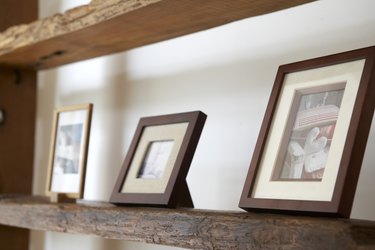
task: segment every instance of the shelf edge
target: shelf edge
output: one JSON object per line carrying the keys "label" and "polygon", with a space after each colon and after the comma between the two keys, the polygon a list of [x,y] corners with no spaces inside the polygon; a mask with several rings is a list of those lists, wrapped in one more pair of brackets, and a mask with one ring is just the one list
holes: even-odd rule
{"label": "shelf edge", "polygon": [[215,27],[242,19],[261,15],[311,2],[315,0],[262,0],[239,1],[234,4],[232,0],[210,0],[200,1],[182,0],[177,1],[171,0],[109,0],[107,1],[94,1],[87,5],[77,7],[62,14],[58,14],[27,24],[12,27],[0,34],[0,64],[37,69],[45,69],[60,66],[65,64],[119,52]]}
{"label": "shelf edge", "polygon": [[239,212],[231,212],[188,209],[173,209],[134,207],[118,207],[108,203],[102,203],[91,202],[87,204],[71,204],[51,203],[42,197],[12,195],[14,196],[0,196],[0,224],[30,229],[79,234],[95,235],[105,238],[149,243],[196,249],[259,249],[263,247],[275,247],[307,249],[315,249],[324,244],[329,249],[353,249],[359,247],[375,247],[375,222],[355,220],[280,215]]}

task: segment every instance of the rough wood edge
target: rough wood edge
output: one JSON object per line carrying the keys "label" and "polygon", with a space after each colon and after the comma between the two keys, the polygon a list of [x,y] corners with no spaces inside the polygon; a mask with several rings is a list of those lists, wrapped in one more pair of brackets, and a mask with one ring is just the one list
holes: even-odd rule
{"label": "rough wood edge", "polygon": [[123,15],[161,1],[163,0],[109,0],[105,1],[97,0],[93,0],[90,4],[84,5],[68,10],[64,13],[58,13],[52,16],[42,19],[37,20],[29,24],[18,25],[8,28],[7,30],[0,34],[0,56],[22,47],[33,44],[79,30],[110,19],[120,15]]}
{"label": "rough wood edge", "polygon": [[190,209],[172,209],[129,207],[117,207],[111,204],[100,202],[85,202],[77,204],[50,203],[47,198],[43,197],[8,195],[1,195],[0,200],[0,224],[31,229],[80,234],[94,235],[106,238],[150,243],[197,249],[260,249],[264,248],[301,249],[317,249],[321,247],[325,249],[370,249],[375,247],[375,222],[355,220],[307,217],[239,212],[231,212]]}
{"label": "rough wood edge", "polygon": [[59,66],[70,63],[110,54],[200,31],[250,17],[261,15],[311,2],[316,0],[260,0],[239,1],[234,4],[232,0],[211,0],[201,1],[181,0],[177,1],[173,0],[95,0],[89,4],[69,10],[62,14],[58,14],[27,24],[12,27],[0,34],[0,64],[18,67],[25,67],[35,69],[45,69]]}

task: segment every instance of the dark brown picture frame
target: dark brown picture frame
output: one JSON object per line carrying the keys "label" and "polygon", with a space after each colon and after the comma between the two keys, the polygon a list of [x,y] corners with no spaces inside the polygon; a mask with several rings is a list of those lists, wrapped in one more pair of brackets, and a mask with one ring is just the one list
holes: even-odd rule
{"label": "dark brown picture frame", "polygon": [[[174,208],[178,206],[193,207],[192,200],[186,182],[186,177],[207,116],[201,111],[190,112],[141,118],[138,125],[126,157],[110,198],[110,202],[117,204],[142,205],[168,207]],[[152,189],[147,187],[148,179],[143,180],[139,175],[141,171],[143,163],[149,153],[150,145],[157,141],[152,139],[142,139],[147,137],[151,137],[160,130],[164,130],[167,135],[173,130],[180,125],[183,129],[176,129],[179,142],[175,142],[172,147],[173,156],[163,157],[168,159],[171,163],[170,171],[163,174],[165,188],[161,188],[162,191],[154,193]],[[140,183],[142,191],[138,192],[136,186],[135,190],[124,191],[125,186],[131,181],[135,183]],[[161,135],[157,142],[162,142],[171,141],[171,136]],[[154,181],[158,185],[159,178]],[[133,176],[136,171],[136,177]],[[138,157],[141,161],[137,160]]]}
{"label": "dark brown picture frame", "polygon": [[[280,66],[275,81],[249,169],[241,197],[239,207],[248,211],[278,212],[291,213],[314,214],[346,217],[350,216],[352,206],[358,179],[375,106],[375,46],[313,59]],[[332,187],[330,199],[307,199],[303,196],[290,198],[298,190],[294,189],[287,190],[293,181],[297,185],[319,185],[319,181],[292,180],[287,178],[283,180],[276,180],[269,177],[276,164],[267,164],[272,157],[268,148],[272,147],[267,145],[272,138],[281,138],[278,145],[273,144],[275,158],[286,152],[285,146],[290,140],[285,141],[285,137],[289,137],[291,133],[288,129],[282,130],[283,136],[274,137],[275,131],[287,126],[291,127],[296,126],[295,121],[287,121],[282,125],[278,124],[278,112],[285,98],[284,86],[295,73],[317,71],[337,65],[343,65],[347,63],[364,62],[363,68],[358,76],[358,92],[353,94],[353,106],[349,117],[347,131],[339,131],[346,138],[342,143],[342,150],[340,155],[336,155],[332,163],[337,164],[337,170],[331,183]],[[270,188],[274,185],[285,186],[285,194],[269,194],[271,189],[263,188],[263,183],[270,183]],[[293,108],[289,107],[289,113],[284,115],[286,120],[293,119]],[[282,156],[280,161],[287,166],[286,157]],[[305,169],[307,156],[303,156],[303,165]],[[338,119],[346,112],[339,112]],[[280,141],[284,142],[284,146],[280,146]],[[324,162],[324,167],[328,166],[328,162]],[[308,182],[313,184],[299,184]]]}

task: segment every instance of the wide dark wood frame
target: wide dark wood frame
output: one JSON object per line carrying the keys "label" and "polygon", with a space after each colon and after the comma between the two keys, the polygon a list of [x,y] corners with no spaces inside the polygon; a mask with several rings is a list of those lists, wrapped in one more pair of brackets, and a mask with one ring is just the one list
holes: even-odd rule
{"label": "wide dark wood frame", "polygon": [[[174,114],[141,118],[139,122],[132,141],[121,170],[110,198],[110,203],[121,204],[145,205],[154,206],[169,207],[173,208],[178,206],[193,207],[193,203],[190,194],[186,181],[186,177],[192,160],[206,119],[206,115],[200,111]],[[130,168],[134,156],[137,150],[138,144],[143,132],[146,127],[182,123],[188,122],[188,125],[185,134],[170,176],[164,193],[125,193],[121,192],[125,180]]]}
{"label": "wide dark wood frame", "polygon": [[50,151],[48,172],[47,179],[46,192],[48,196],[55,192],[51,191],[52,180],[53,174],[53,168],[55,156],[55,151],[57,140],[57,135],[59,119],[59,115],[64,112],[68,112],[80,110],[86,110],[87,114],[85,118],[85,123],[83,129],[83,143],[82,160],[80,168],[81,170],[79,179],[79,188],[78,192],[72,193],[64,193],[58,192],[58,194],[62,194],[68,198],[75,199],[79,199],[83,198],[86,170],[87,159],[89,142],[90,136],[91,122],[92,116],[93,104],[89,103],[87,104],[83,104],[71,106],[63,107],[55,109],[54,114],[53,126],[51,136]]}
{"label": "wide dark wood frame", "polygon": [[[244,186],[239,205],[242,208],[248,211],[266,211],[290,213],[301,213],[314,215],[327,215],[345,217],[349,217],[351,210],[364,153],[374,111],[375,103],[374,94],[375,96],[375,46],[356,50],[299,62],[280,66],[278,71],[257,142]],[[316,201],[277,199],[270,199],[256,198],[252,197],[252,193],[256,184],[256,180],[272,121],[281,92],[285,76],[290,73],[312,69],[353,61],[359,60],[365,58],[365,63],[361,78],[359,87],[354,106],[347,136],[331,201]]]}

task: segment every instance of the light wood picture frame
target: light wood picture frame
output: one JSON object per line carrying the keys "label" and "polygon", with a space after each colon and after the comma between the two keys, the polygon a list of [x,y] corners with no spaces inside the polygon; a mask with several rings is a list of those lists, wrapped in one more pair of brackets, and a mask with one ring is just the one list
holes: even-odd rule
{"label": "light wood picture frame", "polygon": [[47,182],[47,188],[46,192],[48,196],[57,195],[62,195],[67,198],[74,199],[78,199],[83,198],[87,158],[93,105],[90,103],[59,108],[54,111],[54,116],[50,148],[50,152]]}
{"label": "light wood picture frame", "polygon": [[250,211],[262,211],[285,212],[330,215],[349,218],[375,105],[375,47],[370,47],[280,66],[276,78],[245,183],[239,205],[243,209]]}
{"label": "light wood picture frame", "polygon": [[201,111],[190,112],[141,118],[137,127],[136,131],[113,190],[110,200],[111,203],[119,204],[156,206],[167,207],[175,207],[180,206],[193,207],[192,200],[185,180],[207,116]]}

